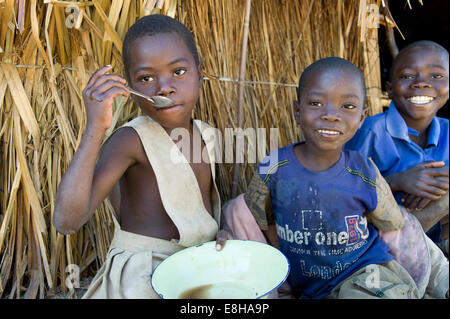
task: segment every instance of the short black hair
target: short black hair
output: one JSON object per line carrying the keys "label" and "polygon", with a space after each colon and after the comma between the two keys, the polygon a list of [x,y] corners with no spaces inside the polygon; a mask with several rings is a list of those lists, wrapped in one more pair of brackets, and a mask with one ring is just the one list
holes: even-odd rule
{"label": "short black hair", "polygon": [[392,81],[392,77],[396,66],[401,59],[409,50],[417,48],[424,48],[435,49],[442,52],[446,53],[447,57],[447,60],[449,54],[446,48],[435,42],[430,40],[420,40],[411,43],[401,49],[394,59],[391,66],[389,74],[389,81]]}
{"label": "short black hair", "polygon": [[189,29],[182,23],[177,20],[165,15],[157,14],[145,16],[139,19],[130,27],[125,36],[123,42],[122,55],[126,77],[128,77],[128,73],[131,44],[136,40],[145,36],[151,36],[162,33],[171,33],[179,35],[184,42],[188,49],[192,54],[197,67],[200,63],[197,48],[193,35]]}
{"label": "short black hair", "polygon": [[[328,57],[316,61],[307,67],[302,73],[300,77],[299,82],[297,89],[297,97],[299,101],[302,95],[302,91],[307,82],[310,75],[315,72],[322,72],[326,70],[333,69],[348,71],[356,74],[360,78],[361,82],[361,88],[365,104],[366,96],[366,90],[365,79],[362,71],[355,65],[351,62],[345,59],[337,57]],[[336,79],[337,82],[340,79]]]}

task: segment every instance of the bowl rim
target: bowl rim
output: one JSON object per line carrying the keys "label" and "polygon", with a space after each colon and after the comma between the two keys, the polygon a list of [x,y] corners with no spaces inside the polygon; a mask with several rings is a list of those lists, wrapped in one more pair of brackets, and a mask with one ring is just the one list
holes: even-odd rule
{"label": "bowl rim", "polygon": [[[262,294],[254,299],[260,299],[269,294],[280,287],[287,279],[290,273],[291,267],[290,263],[288,259],[284,253],[279,249],[267,243],[262,242],[258,241],[242,239],[228,239],[227,242],[232,241],[236,242],[237,241],[250,242],[268,246],[278,251],[284,258],[287,264],[287,269],[286,273],[284,277],[275,287],[268,291]],[[158,268],[167,260],[173,256],[180,253],[185,252],[186,249],[197,248],[203,245],[210,243],[214,243],[217,241],[213,240],[214,241],[209,241],[188,247],[176,252],[165,259],[158,265],[152,273],[150,280],[153,291],[162,299],[165,299],[161,293],[156,290],[153,281],[154,275]],[[170,297],[166,299],[171,299]]]}

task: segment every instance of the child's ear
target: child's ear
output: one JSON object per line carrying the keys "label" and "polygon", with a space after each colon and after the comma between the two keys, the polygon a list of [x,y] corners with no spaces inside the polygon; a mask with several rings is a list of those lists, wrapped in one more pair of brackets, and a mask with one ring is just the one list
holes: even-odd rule
{"label": "child's ear", "polygon": [[293,103],[293,110],[295,121],[296,119],[297,124],[300,124],[300,104],[299,102],[295,100]]}
{"label": "child's ear", "polygon": [[203,84],[204,79],[204,75],[202,70],[202,66],[200,63],[197,68],[198,76],[199,76],[200,86]]}
{"label": "child's ear", "polygon": [[392,99],[392,86],[391,82],[387,81],[386,84],[386,90],[390,99]]}
{"label": "child's ear", "polygon": [[368,110],[369,110],[368,106],[364,106],[362,114],[360,119],[360,123],[358,129],[361,128],[362,124],[363,124],[365,119],[368,115]]}

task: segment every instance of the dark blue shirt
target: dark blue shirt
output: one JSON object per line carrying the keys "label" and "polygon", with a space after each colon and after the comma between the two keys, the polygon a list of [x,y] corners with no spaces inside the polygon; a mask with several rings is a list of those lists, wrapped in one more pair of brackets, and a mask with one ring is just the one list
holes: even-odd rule
{"label": "dark blue shirt", "polygon": [[[423,149],[409,138],[409,134],[418,134],[418,132],[408,127],[406,123],[392,101],[386,112],[377,114],[366,119],[362,126],[351,140],[346,144],[345,148],[351,150],[356,150],[366,157],[371,157],[384,177],[396,173],[401,172],[420,163],[431,161],[443,161],[449,166],[449,123],[448,119],[434,117],[428,129],[428,137],[426,147]],[[427,233],[434,242],[439,241],[440,235],[440,222]],[[394,195],[398,203],[401,204],[402,192],[395,192]]]}
{"label": "dark blue shirt", "polygon": [[336,285],[356,271],[370,264],[384,263],[393,259],[386,244],[381,240],[377,231],[367,220],[363,213],[373,211],[377,207],[376,174],[373,165],[358,153],[353,151],[342,151],[340,160],[333,166],[324,172],[314,172],[307,169],[299,162],[294,153],[294,144],[278,150],[278,162],[276,171],[259,175],[270,191],[273,212],[281,250],[287,257],[292,267],[287,281],[295,291],[302,291],[302,298],[322,298],[329,294]]}

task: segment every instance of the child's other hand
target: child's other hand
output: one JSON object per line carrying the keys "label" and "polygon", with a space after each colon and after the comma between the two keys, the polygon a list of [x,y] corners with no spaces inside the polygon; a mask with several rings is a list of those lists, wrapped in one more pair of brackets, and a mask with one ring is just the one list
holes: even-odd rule
{"label": "child's other hand", "polygon": [[400,182],[401,188],[404,192],[414,196],[426,198],[432,200],[438,200],[449,191],[449,169],[444,162],[424,162],[426,163],[421,163],[406,170],[401,173],[401,178]]}
{"label": "child's other hand", "polygon": [[420,210],[425,208],[431,201],[430,199],[419,196],[408,194],[403,194],[405,195],[401,198],[403,206],[411,210],[415,209]]}
{"label": "child's other hand", "polygon": [[126,80],[119,75],[109,74],[108,73],[113,67],[109,65],[100,69],[93,74],[83,92],[83,99],[85,104],[87,116],[87,127],[98,129],[104,131],[108,129],[112,124],[113,115],[112,108],[114,98],[120,95],[127,97],[129,96],[129,92],[126,86]]}
{"label": "child's other hand", "polygon": [[222,230],[219,231],[216,236],[216,249],[217,251],[221,251],[223,248],[227,239],[231,239],[228,232],[227,231],[222,229]]}

